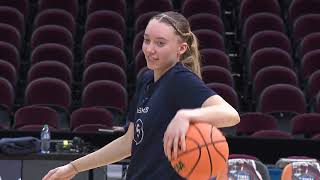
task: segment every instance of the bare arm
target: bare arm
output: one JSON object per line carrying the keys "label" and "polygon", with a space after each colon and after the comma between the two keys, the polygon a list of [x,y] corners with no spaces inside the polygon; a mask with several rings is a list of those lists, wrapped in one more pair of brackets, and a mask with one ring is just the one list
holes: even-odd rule
{"label": "bare arm", "polygon": [[102,148],[96,151],[78,159],[73,161],[66,165],[50,170],[43,178],[43,180],[71,179],[78,173],[84,171],[105,165],[113,163],[130,156],[131,154],[131,145],[133,137],[133,123],[130,123],[129,128],[125,135],[122,136],[113,141]]}
{"label": "bare arm", "polygon": [[169,159],[177,157],[178,148],[178,144],[181,144],[182,150],[185,151],[186,149],[185,136],[191,122],[202,122],[209,123],[218,128],[224,127],[233,126],[240,122],[240,118],[238,112],[221,97],[219,95],[215,95],[210,97],[202,104],[201,108],[189,109],[182,109],[177,112],[174,118],[173,118],[168,126],[164,136],[164,151]]}
{"label": "bare arm", "polygon": [[133,123],[130,123],[130,125],[128,131],[122,136],[113,141],[102,148],[96,151],[78,159],[73,161],[72,163],[76,168],[79,172],[84,171],[98,167],[116,162],[130,156],[131,154],[131,145],[133,137]]}
{"label": "bare arm", "polygon": [[190,115],[190,122],[205,122],[213,124],[214,126],[219,128],[233,126],[240,122],[240,118],[238,112],[222,98],[218,95],[215,95],[210,97],[203,103],[201,108],[197,108],[195,109],[189,110],[188,114]]}

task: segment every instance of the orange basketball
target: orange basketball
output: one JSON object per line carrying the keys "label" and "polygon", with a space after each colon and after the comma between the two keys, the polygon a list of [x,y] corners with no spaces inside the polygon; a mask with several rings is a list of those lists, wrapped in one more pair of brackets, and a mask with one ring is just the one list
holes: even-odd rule
{"label": "orange basketball", "polygon": [[171,164],[179,175],[189,180],[207,180],[212,177],[220,177],[227,174],[227,162],[229,154],[229,150],[227,141],[223,134],[215,127],[210,124],[204,123],[195,123],[190,125],[186,135],[186,152],[179,151],[177,159],[171,161]]}
{"label": "orange basketball", "polygon": [[290,164],[286,165],[281,174],[281,180],[285,180],[292,179],[292,166],[293,165]]}
{"label": "orange basketball", "polygon": [[[320,165],[315,165],[315,167],[310,164],[301,164],[299,163],[304,163],[302,162],[293,162],[293,163],[287,164],[284,168],[281,174],[281,180],[285,180],[300,179],[312,179],[319,180],[320,175],[320,171],[317,167]],[[301,165],[297,165],[296,170],[294,167],[294,163],[296,163],[300,164]],[[295,174],[295,171],[297,171],[297,177],[294,178]],[[314,164],[317,164],[317,162],[314,162]]]}

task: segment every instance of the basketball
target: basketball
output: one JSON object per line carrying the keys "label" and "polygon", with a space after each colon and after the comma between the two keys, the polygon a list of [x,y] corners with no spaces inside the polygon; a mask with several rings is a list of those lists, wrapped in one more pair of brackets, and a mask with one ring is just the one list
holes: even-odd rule
{"label": "basketball", "polygon": [[223,173],[227,173],[227,162],[229,154],[229,150],[227,141],[223,134],[217,128],[210,124],[204,123],[195,123],[190,125],[186,135],[186,152],[179,151],[176,159],[171,160],[171,164],[178,174],[183,177],[189,180],[207,180],[212,177],[216,177]]}
{"label": "basketball", "polygon": [[317,179],[320,175],[319,163],[317,162],[311,162],[305,161],[307,162],[299,161],[298,162],[294,162],[286,165],[283,170],[281,176],[281,180],[301,179]]}

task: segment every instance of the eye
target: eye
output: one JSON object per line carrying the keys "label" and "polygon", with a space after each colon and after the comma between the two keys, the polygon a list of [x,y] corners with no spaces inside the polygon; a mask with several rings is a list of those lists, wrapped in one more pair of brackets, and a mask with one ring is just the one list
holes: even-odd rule
{"label": "eye", "polygon": [[146,38],[144,38],[143,43],[149,44],[150,42],[150,40]]}
{"label": "eye", "polygon": [[165,43],[160,41],[159,41],[155,44],[157,44],[157,46],[161,47],[165,45]]}

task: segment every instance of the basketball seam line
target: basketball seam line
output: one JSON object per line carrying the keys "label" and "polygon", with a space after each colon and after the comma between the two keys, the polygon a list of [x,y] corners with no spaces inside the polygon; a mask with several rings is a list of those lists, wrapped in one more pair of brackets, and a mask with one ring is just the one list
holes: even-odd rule
{"label": "basketball seam line", "polygon": [[[183,152],[184,153],[180,153],[178,157],[180,157],[186,154],[187,153],[194,151],[198,149],[198,147],[201,148],[205,146],[206,145],[201,145],[200,147],[199,144],[197,148],[195,148],[191,149]],[[220,141],[216,141],[212,143],[208,143],[207,145],[209,146],[214,144],[226,142],[226,140],[218,140]],[[196,141],[191,138],[187,136],[189,139],[190,140]]]}
{"label": "basketball seam line", "polygon": [[197,160],[195,164],[190,171],[186,177],[189,177],[193,172],[198,163],[199,163],[201,155],[201,147],[198,143],[197,141],[192,138],[189,139],[193,141],[194,141],[195,144],[197,144],[198,148],[194,148],[193,150],[198,149],[199,151],[198,159]]}
{"label": "basketball seam line", "polygon": [[[195,124],[194,126],[196,130],[197,130],[205,144],[204,144],[206,148],[210,161],[210,174],[209,179],[212,175],[212,161],[210,152],[207,144],[206,143],[205,139],[202,134],[199,128],[199,126],[198,128]],[[211,130],[212,128],[214,126],[211,126]],[[210,135],[212,138],[211,134]]]}
{"label": "basketball seam line", "polygon": [[[225,162],[227,161],[225,157],[223,155],[217,148],[215,145],[215,143],[213,143],[212,135],[211,133],[211,137],[209,138],[211,138],[211,142],[213,146],[216,151],[222,158]],[[226,139],[225,142],[227,142]]]}

